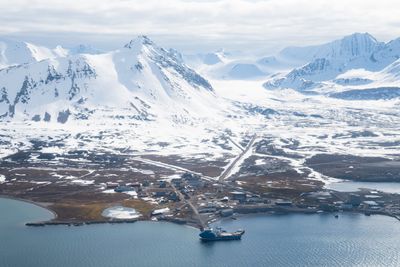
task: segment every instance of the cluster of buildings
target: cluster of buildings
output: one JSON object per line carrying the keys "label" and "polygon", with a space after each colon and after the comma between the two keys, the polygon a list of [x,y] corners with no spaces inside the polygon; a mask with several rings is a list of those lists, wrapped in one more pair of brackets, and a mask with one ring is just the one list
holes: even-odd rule
{"label": "cluster of buildings", "polygon": [[[325,212],[348,211],[361,211],[368,215],[372,213],[383,213],[387,212],[400,215],[400,203],[397,207],[393,202],[388,201],[387,196],[383,195],[379,192],[369,191],[362,191],[359,193],[348,193],[332,191],[309,192],[303,193],[298,198],[280,199],[271,198],[266,195],[259,195],[244,191],[242,188],[210,181],[206,181],[199,176],[193,173],[184,173],[179,177],[175,177],[171,179],[160,180],[152,183],[145,181],[141,183],[130,183],[122,185],[115,183],[107,183],[107,188],[113,188],[115,192],[124,193],[133,191],[137,192],[137,197],[147,201],[151,200],[155,207],[152,216],[187,219],[191,216],[188,208],[184,201],[189,200],[196,208],[198,213],[207,221],[212,221],[219,217],[229,217],[237,213],[274,211]],[[187,208],[187,213],[183,212],[183,207]]]}

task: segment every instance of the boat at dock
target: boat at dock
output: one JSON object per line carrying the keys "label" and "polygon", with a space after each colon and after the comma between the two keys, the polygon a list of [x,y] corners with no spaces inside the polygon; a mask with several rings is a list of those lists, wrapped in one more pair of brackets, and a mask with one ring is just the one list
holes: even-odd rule
{"label": "boat at dock", "polygon": [[211,228],[207,228],[202,231],[199,235],[201,240],[204,241],[221,241],[236,240],[240,240],[242,236],[245,232],[244,230],[238,230],[234,232],[228,232],[218,227],[215,230]]}

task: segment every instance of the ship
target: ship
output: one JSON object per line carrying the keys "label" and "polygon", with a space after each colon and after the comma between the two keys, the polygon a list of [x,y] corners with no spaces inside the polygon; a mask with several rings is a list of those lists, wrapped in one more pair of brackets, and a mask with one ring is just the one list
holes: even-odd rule
{"label": "ship", "polygon": [[242,236],[245,232],[244,230],[238,230],[234,232],[227,232],[219,227],[215,229],[215,230],[211,228],[207,228],[202,231],[199,235],[200,236],[200,240],[205,241],[221,241],[236,240],[240,240]]}

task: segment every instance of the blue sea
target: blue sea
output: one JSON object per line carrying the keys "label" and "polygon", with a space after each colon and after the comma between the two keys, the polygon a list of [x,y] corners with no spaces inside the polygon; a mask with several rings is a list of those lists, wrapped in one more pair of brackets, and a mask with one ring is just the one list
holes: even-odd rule
{"label": "blue sea", "polygon": [[25,222],[38,221],[52,218],[52,214],[43,208],[24,202],[0,198],[0,267],[28,267],[37,266],[42,267],[83,266],[87,267],[120,266],[283,266],[400,266],[400,222],[392,218],[381,216],[366,216],[358,214],[340,214],[338,220],[331,214],[305,215],[300,214],[286,215],[254,215],[240,217],[236,220],[228,219],[215,224],[228,230],[245,229],[246,233],[241,241],[203,243],[198,240],[199,230],[185,226],[162,222],[139,222],[132,224],[110,224],[75,227],[62,226],[26,227]]}

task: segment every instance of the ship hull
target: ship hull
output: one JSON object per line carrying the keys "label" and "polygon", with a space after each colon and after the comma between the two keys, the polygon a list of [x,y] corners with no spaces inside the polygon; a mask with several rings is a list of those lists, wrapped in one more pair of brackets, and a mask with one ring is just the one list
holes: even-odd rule
{"label": "ship hull", "polygon": [[200,238],[201,241],[206,242],[219,241],[223,241],[240,240],[241,238],[241,236],[233,236],[231,237],[223,237],[207,238]]}
{"label": "ship hull", "polygon": [[221,241],[225,241],[240,240],[242,236],[244,233],[244,231],[240,231],[242,232],[237,232],[230,234],[226,234],[222,236],[208,237],[200,237],[200,240],[204,242]]}

